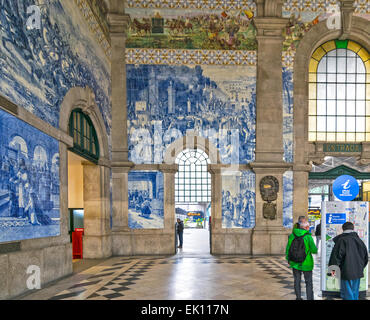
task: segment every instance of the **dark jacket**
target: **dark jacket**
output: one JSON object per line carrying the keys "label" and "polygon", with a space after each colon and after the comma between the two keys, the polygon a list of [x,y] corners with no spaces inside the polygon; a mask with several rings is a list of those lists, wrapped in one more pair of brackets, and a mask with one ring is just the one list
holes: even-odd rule
{"label": "dark jacket", "polygon": [[315,236],[321,236],[321,223],[319,223],[316,228],[315,232]]}
{"label": "dark jacket", "polygon": [[335,245],[332,251],[329,262],[329,266],[336,265],[340,267],[342,280],[353,280],[362,278],[364,275],[364,269],[368,262],[368,253],[367,248],[356,232],[350,232],[341,234],[333,239]]}
{"label": "dark jacket", "polygon": [[182,221],[179,223],[177,223],[177,231],[178,233],[182,233],[184,229],[184,225]]}

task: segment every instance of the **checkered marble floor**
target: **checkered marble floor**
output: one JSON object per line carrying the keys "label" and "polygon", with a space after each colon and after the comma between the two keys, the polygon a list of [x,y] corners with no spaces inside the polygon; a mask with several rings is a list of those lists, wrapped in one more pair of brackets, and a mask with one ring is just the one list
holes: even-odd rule
{"label": "checkered marble floor", "polygon": [[[170,257],[117,257],[111,258],[82,272],[73,275],[41,290],[32,292],[22,299],[28,300],[166,300],[295,300],[292,273],[283,256],[254,257],[246,256],[180,255]],[[320,261],[316,261],[313,277],[314,285],[315,299],[322,299],[320,289]],[[302,298],[306,298],[304,282],[302,278]]]}

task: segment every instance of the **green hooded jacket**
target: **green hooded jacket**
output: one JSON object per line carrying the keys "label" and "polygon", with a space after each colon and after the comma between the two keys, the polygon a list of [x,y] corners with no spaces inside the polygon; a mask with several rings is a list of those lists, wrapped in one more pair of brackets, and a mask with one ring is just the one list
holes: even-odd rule
{"label": "green hooded jacket", "polygon": [[[314,266],[314,262],[312,254],[317,254],[318,250],[311,235],[309,231],[302,229],[298,228],[294,228],[293,233],[289,236],[288,241],[288,243],[286,247],[286,259],[289,263],[291,268],[294,268],[303,271],[312,271]],[[305,245],[306,249],[306,259],[301,263],[294,262],[289,260],[288,256],[290,247],[295,235],[298,236],[303,236],[304,234],[308,234],[303,238],[304,240]]]}

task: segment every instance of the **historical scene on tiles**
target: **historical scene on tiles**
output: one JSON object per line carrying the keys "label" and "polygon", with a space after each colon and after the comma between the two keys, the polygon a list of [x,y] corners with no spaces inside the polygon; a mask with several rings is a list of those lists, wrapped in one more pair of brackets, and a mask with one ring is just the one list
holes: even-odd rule
{"label": "historical scene on tiles", "polygon": [[160,229],[164,228],[164,178],[163,173],[155,171],[131,171],[128,176],[128,190],[129,212],[129,227],[132,229]]}
{"label": "historical scene on tiles", "polygon": [[60,235],[59,176],[59,142],[4,111],[0,111],[0,238],[0,242],[4,242],[55,236]]}
{"label": "historical scene on tiles", "polygon": [[198,66],[140,65],[127,65],[127,88],[129,129],[129,158],[135,163],[162,163],[167,146],[190,131],[209,139],[219,150],[222,163],[227,164],[247,163],[253,161],[255,148],[256,94],[256,68],[249,66],[210,66],[206,65]]}
{"label": "historical scene on tiles", "polygon": [[225,171],[222,175],[222,224],[223,228],[253,228],[255,225],[255,175],[252,171],[230,172]]}
{"label": "historical scene on tiles", "polygon": [[228,50],[257,50],[256,29],[253,20],[254,14],[251,9],[227,10],[204,10],[188,9],[184,10],[168,9],[135,9],[131,8],[126,10],[130,17],[128,36],[126,44],[127,48],[155,48],[178,49],[205,49]]}
{"label": "historical scene on tiles", "polygon": [[283,68],[283,134],[284,156],[284,160],[287,162],[293,162],[293,156],[294,158],[293,151],[293,73],[292,69],[287,68]]}
{"label": "historical scene on tiles", "polygon": [[288,171],[284,173],[283,178],[283,226],[286,228],[292,228],[293,226],[293,171]]}
{"label": "historical scene on tiles", "polygon": [[[2,0],[0,14],[0,94],[6,97],[15,103],[31,112],[41,119],[56,127],[59,125],[59,108],[67,92],[74,87],[90,87],[94,92],[96,102],[101,111],[109,134],[110,130],[110,111],[109,94],[110,64],[104,52],[88,28],[82,27],[86,22],[73,1],[65,1],[55,0],[46,2],[42,0],[24,0],[20,1],[8,0]],[[33,16],[27,13],[27,9],[36,4],[40,10],[40,26],[27,27],[27,21]]]}

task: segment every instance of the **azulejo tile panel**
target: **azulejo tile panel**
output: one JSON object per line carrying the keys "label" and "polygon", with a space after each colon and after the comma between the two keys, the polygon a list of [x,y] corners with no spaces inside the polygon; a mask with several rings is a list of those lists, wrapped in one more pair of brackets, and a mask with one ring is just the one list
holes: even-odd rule
{"label": "azulejo tile panel", "polygon": [[253,228],[255,224],[255,175],[252,171],[226,171],[222,173],[222,228]]}
{"label": "azulejo tile panel", "polygon": [[60,235],[60,210],[59,199],[60,195],[59,166],[59,142],[4,111],[0,110],[0,134],[1,138],[0,145],[0,242],[4,242],[55,236]]}
{"label": "azulejo tile panel", "polygon": [[293,100],[293,71],[290,69],[284,67],[283,70],[283,133],[284,155],[284,160],[287,162],[293,162],[294,157],[293,138],[293,109],[294,105]]}
{"label": "azulejo tile panel", "polygon": [[[106,57],[87,29],[81,26],[84,22],[83,18],[72,1],[50,1],[46,6],[42,0],[24,0],[20,1],[4,0],[1,2],[0,19],[0,69],[0,93],[15,103],[31,112],[41,119],[55,127],[59,127],[59,108],[67,92],[73,87],[90,87],[95,94],[95,99],[104,119],[109,134],[110,130],[109,75],[110,68]],[[32,5],[39,5],[41,10],[41,29],[26,29],[26,23],[28,18],[27,7]]]}
{"label": "azulejo tile panel", "polygon": [[292,228],[293,226],[293,171],[288,171],[284,173],[283,178],[283,226],[286,228]]}
{"label": "azulejo tile panel", "polygon": [[130,171],[128,177],[128,190],[129,212],[129,227],[132,229],[160,229],[164,228],[164,177],[162,172],[154,171]]}
{"label": "azulejo tile panel", "polygon": [[188,49],[223,50],[257,50],[256,29],[253,19],[254,15],[253,11],[249,10],[223,11],[191,9],[182,10],[154,9],[127,9],[126,12],[130,17],[129,27],[127,31],[127,35],[126,48]]}
{"label": "azulejo tile panel", "polygon": [[219,150],[222,163],[227,164],[247,163],[253,161],[255,148],[256,94],[256,68],[251,66],[187,65],[127,65],[127,80],[129,155],[130,160],[135,163],[162,164],[168,145],[191,132],[209,139],[212,144]]}

